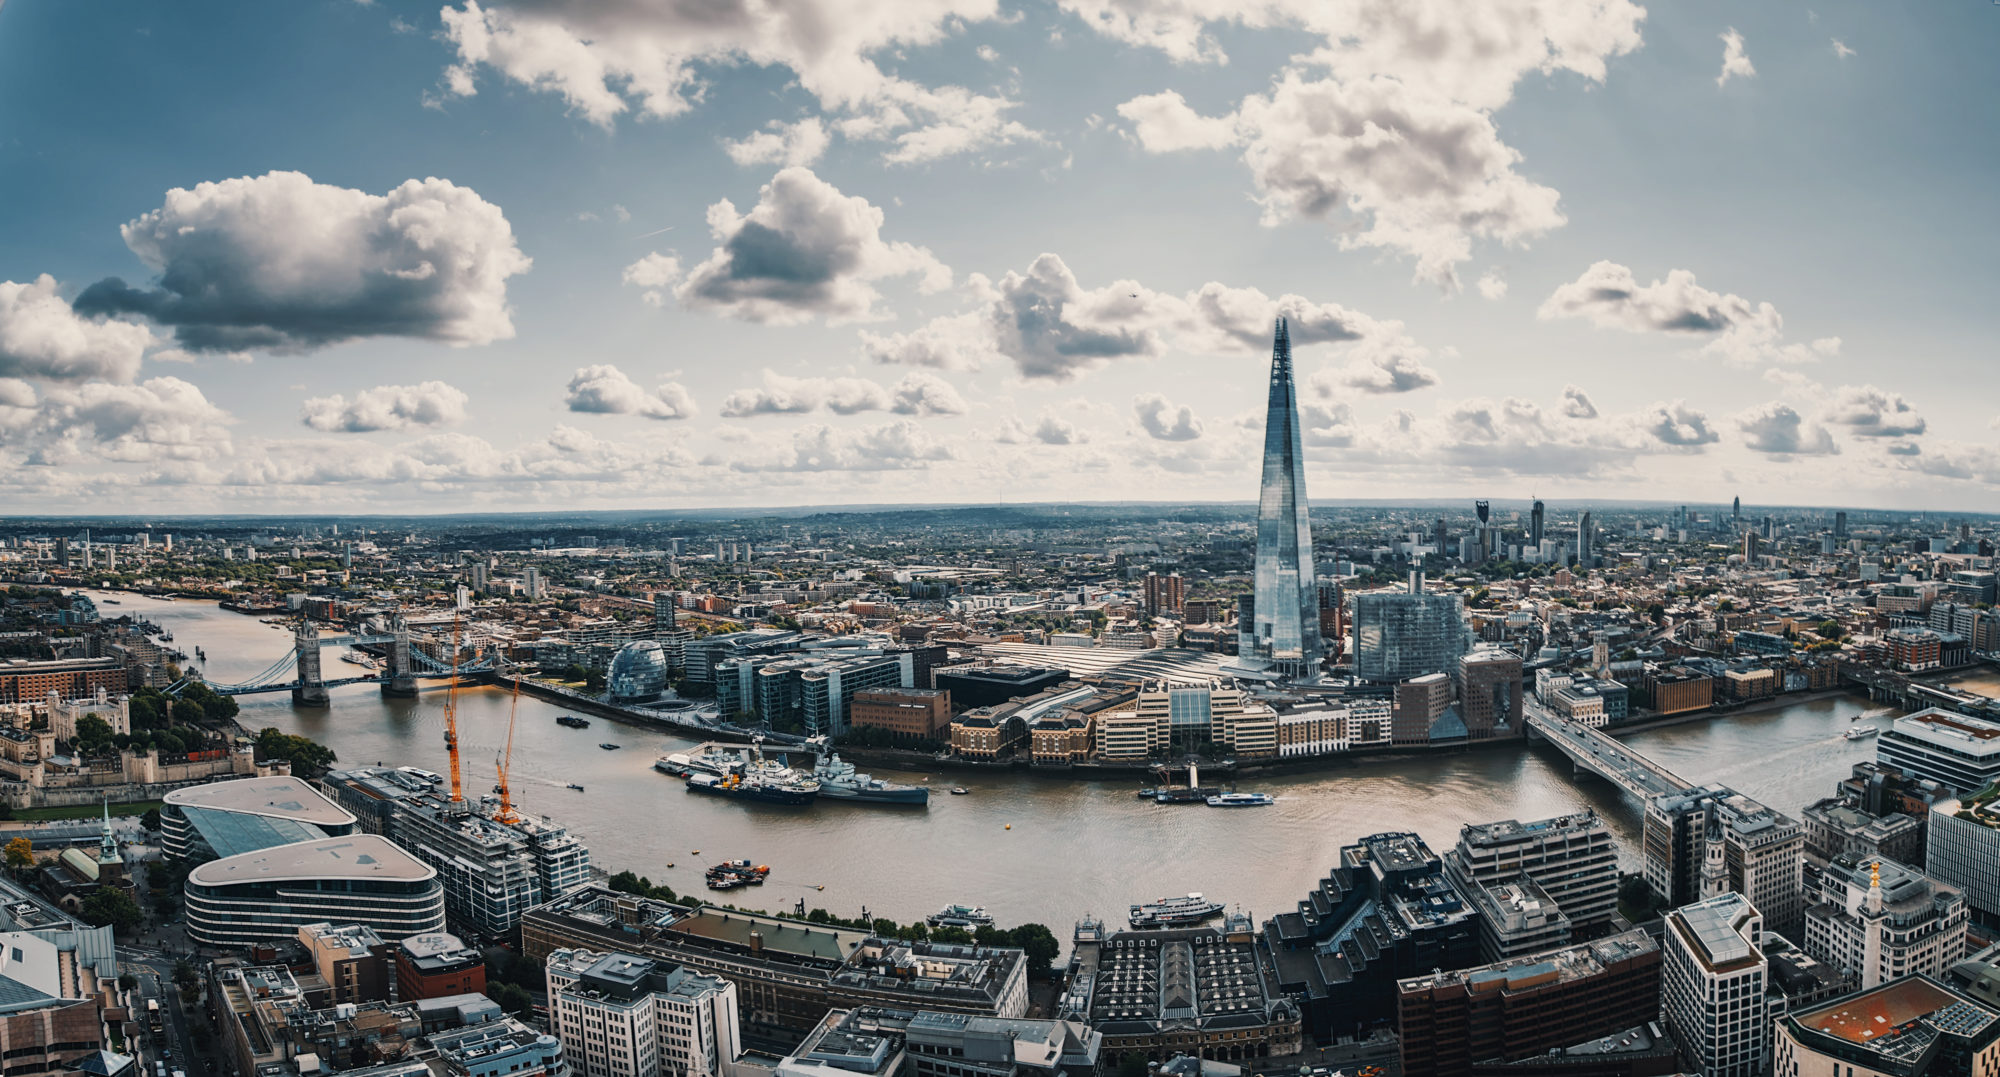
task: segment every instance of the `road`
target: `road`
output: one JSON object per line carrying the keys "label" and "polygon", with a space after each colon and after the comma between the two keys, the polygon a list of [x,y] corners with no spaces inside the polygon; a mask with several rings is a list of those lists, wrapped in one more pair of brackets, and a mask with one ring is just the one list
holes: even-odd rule
{"label": "road", "polygon": [[156,950],[119,946],[117,950],[121,971],[130,972],[139,979],[140,1011],[144,1009],[144,999],[158,999],[164,1018],[164,1037],[151,1037],[146,1049],[140,1052],[142,1075],[153,1073],[154,1061],[164,1061],[169,1072],[179,1068],[192,1077],[230,1072],[227,1062],[197,1054],[189,1034],[190,1019],[179,990],[172,977],[176,956]]}

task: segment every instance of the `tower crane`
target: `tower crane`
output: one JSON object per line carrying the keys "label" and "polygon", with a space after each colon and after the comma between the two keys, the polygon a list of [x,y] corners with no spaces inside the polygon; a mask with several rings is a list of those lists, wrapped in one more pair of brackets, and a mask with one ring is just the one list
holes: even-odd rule
{"label": "tower crane", "polygon": [[450,803],[454,805],[464,804],[462,786],[457,724],[456,698],[460,654],[461,626],[459,618],[455,615],[453,620],[452,649],[449,658],[451,673],[444,711],[446,728],[445,737],[449,760],[449,771],[451,791]]}
{"label": "tower crane", "polygon": [[513,825],[520,820],[512,805],[509,778],[511,766],[511,753],[520,688],[520,677],[518,668],[514,670],[512,698],[510,704],[508,734],[504,756],[496,760],[496,765],[500,803],[498,812],[494,817],[496,821],[506,825]]}

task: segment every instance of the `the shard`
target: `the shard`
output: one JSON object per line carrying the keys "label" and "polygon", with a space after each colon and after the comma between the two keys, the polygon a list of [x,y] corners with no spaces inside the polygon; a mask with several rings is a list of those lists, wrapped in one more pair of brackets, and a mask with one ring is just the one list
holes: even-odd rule
{"label": "the shard", "polygon": [[1252,662],[1289,677],[1311,677],[1316,673],[1321,654],[1318,601],[1303,463],[1302,443],[1287,324],[1282,317],[1276,323],[1263,461],[1255,564],[1253,648]]}

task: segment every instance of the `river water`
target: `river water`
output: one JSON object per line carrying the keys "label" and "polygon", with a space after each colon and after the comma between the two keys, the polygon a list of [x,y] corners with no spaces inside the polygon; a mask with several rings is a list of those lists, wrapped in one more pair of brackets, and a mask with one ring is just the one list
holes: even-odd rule
{"label": "river water", "polygon": [[[559,821],[588,843],[596,863],[610,871],[629,869],[685,893],[700,893],[703,865],[741,856],[773,867],[767,886],[731,895],[733,902],[780,912],[799,900],[841,914],[916,919],[952,902],[985,905],[1002,924],[1045,922],[1061,937],[1085,913],[1113,917],[1133,901],[1198,890],[1262,917],[1291,908],[1355,838],[1385,830],[1414,830],[1441,853],[1455,842],[1460,824],[1509,818],[1528,820],[1594,807],[1617,834],[1626,871],[1638,867],[1641,814],[1638,804],[1594,776],[1572,777],[1569,761],[1548,746],[1333,762],[1322,773],[1247,778],[1242,787],[1279,796],[1272,807],[1230,810],[1150,804],[1134,797],[1138,783],[1097,782],[1021,773],[946,772],[930,779],[939,787],[928,810],[826,803],[804,810],[748,805],[688,794],[680,781],[651,769],[657,755],[695,743],[653,728],[594,716],[585,731],[555,725],[560,706],[522,695],[516,716],[511,785],[521,810]],[[1636,733],[1625,741],[1692,782],[1722,781],[1787,813],[1828,794],[1854,762],[1874,757],[1874,740],[1844,740],[1851,716],[1873,708],[1863,697],[1841,696],[1792,704],[1766,712]],[[269,725],[328,744],[346,766],[380,762],[446,771],[441,685],[430,681],[418,700],[384,700],[373,684],[336,688],[330,709],[294,709],[286,693],[242,696],[241,724],[253,731]],[[182,650],[206,649],[206,675],[222,683],[247,680],[290,650],[289,632],[203,602],[94,594],[104,615],[132,612],[168,628]],[[511,693],[483,687],[459,692],[460,734],[468,794],[489,790],[506,737]],[[329,679],[362,671],[324,652]],[[877,769],[879,776],[920,783],[924,776]],[[946,796],[950,784],[964,784],[972,795]]]}

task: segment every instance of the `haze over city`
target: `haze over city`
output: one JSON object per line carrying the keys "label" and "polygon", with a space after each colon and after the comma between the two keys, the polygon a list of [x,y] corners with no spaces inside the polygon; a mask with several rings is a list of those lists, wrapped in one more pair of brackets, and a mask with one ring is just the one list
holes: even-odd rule
{"label": "haze over city", "polygon": [[1996,266],[1974,237],[1992,232],[1994,10],[1988,6],[1457,3],[825,0],[704,12],[675,4],[68,4],[16,2],[0,9],[0,330],[0,497],[24,512],[428,512],[1079,500],[1242,501],[1254,482],[1273,318],[1291,320],[1309,488],[1315,498],[1486,497],[1975,509],[2000,479],[1985,368]]}

